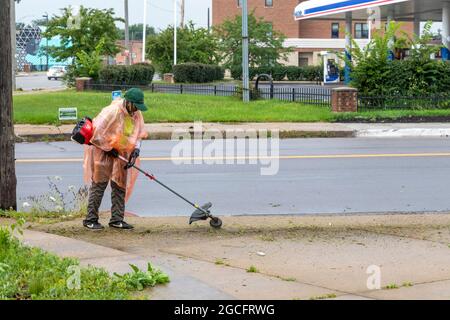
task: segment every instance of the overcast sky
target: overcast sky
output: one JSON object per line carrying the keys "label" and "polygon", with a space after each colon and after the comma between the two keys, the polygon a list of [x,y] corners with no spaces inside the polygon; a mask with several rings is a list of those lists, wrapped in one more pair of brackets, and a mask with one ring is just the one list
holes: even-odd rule
{"label": "overcast sky", "polygon": [[[69,6],[82,5],[86,7],[105,8],[113,8],[117,16],[123,17],[124,11],[124,0],[29,0],[22,0],[16,7],[16,21],[28,23],[35,19],[39,19],[47,12],[51,15],[60,13],[59,9]],[[147,23],[157,29],[163,29],[168,25],[173,23],[173,0],[147,0],[148,6],[148,16]],[[198,26],[207,27],[207,8],[211,6],[211,0],[185,0],[185,21],[192,20]],[[143,4],[144,0],[129,0],[129,14],[130,24],[142,23],[143,17]],[[123,27],[122,23],[119,27]]]}

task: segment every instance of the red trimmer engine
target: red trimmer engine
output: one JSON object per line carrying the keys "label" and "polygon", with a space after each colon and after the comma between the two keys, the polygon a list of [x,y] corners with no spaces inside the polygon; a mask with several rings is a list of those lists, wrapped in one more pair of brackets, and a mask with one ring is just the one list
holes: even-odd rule
{"label": "red trimmer engine", "polygon": [[76,142],[80,144],[89,144],[91,139],[93,135],[94,128],[92,123],[92,119],[88,117],[84,117],[83,119],[79,121],[73,130],[71,138],[71,140]]}

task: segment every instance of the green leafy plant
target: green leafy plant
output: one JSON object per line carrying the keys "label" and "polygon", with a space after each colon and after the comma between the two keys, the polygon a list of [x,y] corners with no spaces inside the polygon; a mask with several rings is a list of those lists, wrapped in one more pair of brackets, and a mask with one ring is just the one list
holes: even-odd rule
{"label": "green leafy plant", "polygon": [[[177,63],[181,64],[191,62],[212,65],[216,65],[220,63],[220,57],[217,52],[218,46],[218,40],[205,28],[196,28],[193,22],[189,22],[182,28],[177,28]],[[173,64],[173,55],[174,49],[173,42],[174,30],[173,25],[154,35],[147,38],[146,57],[153,63],[160,74],[172,72]]]}
{"label": "green leafy plant", "polygon": [[43,35],[44,38],[49,38],[58,37],[61,43],[57,46],[49,46],[48,51],[49,55],[53,57],[58,61],[64,61],[68,59],[77,60],[77,54],[83,51],[89,55],[96,51],[96,48],[101,39],[105,39],[99,54],[107,56],[113,56],[120,51],[117,41],[120,37],[119,30],[116,25],[116,22],[124,22],[124,20],[116,17],[113,9],[96,9],[80,6],[78,16],[74,18],[75,13],[71,7],[63,8],[60,15],[55,15],[51,18]]}
{"label": "green leafy plant", "polygon": [[130,264],[133,272],[122,275],[114,273],[115,276],[126,284],[128,288],[141,291],[147,287],[153,287],[158,284],[164,284],[170,282],[169,276],[164,273],[158,269],[153,268],[149,262],[147,266],[147,271],[141,271],[136,265]]}
{"label": "green leafy plant", "polygon": [[[447,92],[450,85],[450,63],[431,59],[432,54],[438,52],[441,46],[430,44],[433,37],[431,29],[431,23],[427,23],[421,36],[410,37],[407,33],[400,29],[403,24],[391,22],[385,32],[375,32],[373,38],[366,47],[362,48],[352,38],[351,60],[343,56],[347,63],[351,65],[351,85],[357,88],[361,96],[402,96],[415,97],[437,95]],[[410,55],[403,60],[393,60],[389,59],[391,52],[399,52],[404,49],[409,49]],[[432,107],[446,107],[445,101],[437,103],[431,101]],[[377,102],[377,107],[389,107],[389,100],[382,103]],[[423,108],[429,108],[425,104]]]}
{"label": "green leafy plant", "polygon": [[[249,44],[249,63],[250,67],[265,66],[274,66],[279,65],[278,61],[286,59],[288,53],[292,51],[291,48],[285,48],[284,43],[286,36],[278,30],[274,30],[272,24],[262,18],[257,17],[252,11],[248,16]],[[236,15],[236,16],[223,22],[221,25],[214,27],[213,32],[218,41],[218,51],[223,64],[228,69],[235,70],[242,65],[242,15]]]}
{"label": "green leafy plant", "polygon": [[144,86],[149,84],[152,82],[155,71],[154,67],[150,64],[146,63],[139,63],[130,66],[124,65],[112,65],[106,66],[100,69],[99,74],[99,82],[106,84],[129,85],[140,85]]}
{"label": "green leafy plant", "polygon": [[252,266],[249,267],[246,271],[249,273],[259,273],[259,271],[256,267],[252,265]]}
{"label": "green leafy plant", "polygon": [[77,59],[75,63],[76,75],[80,77],[90,77],[97,81],[99,76],[99,72],[102,67],[102,60],[103,62],[102,53],[104,50],[105,42],[105,38],[102,38],[96,46],[94,51],[89,53],[84,50],[77,53]]}
{"label": "green leafy plant", "polygon": [[224,70],[222,67],[215,65],[211,65],[196,63],[186,63],[182,64],[179,64],[173,67],[173,71],[176,82],[197,83],[202,83],[211,82],[217,80],[223,80],[224,76]]}

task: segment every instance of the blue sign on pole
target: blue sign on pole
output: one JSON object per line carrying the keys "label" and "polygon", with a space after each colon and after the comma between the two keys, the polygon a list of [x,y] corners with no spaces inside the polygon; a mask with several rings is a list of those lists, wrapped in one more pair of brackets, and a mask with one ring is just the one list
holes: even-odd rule
{"label": "blue sign on pole", "polygon": [[119,89],[119,91],[112,91],[112,99],[113,101],[122,97],[122,93]]}

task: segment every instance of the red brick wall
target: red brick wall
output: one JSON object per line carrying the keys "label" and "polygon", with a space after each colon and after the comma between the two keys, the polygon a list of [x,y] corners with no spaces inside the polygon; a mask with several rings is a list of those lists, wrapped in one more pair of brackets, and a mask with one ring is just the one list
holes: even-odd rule
{"label": "red brick wall", "polygon": [[[249,11],[255,10],[255,16],[264,17],[266,21],[272,22],[274,29],[283,32],[289,38],[313,38],[320,39],[331,38],[331,22],[340,22],[340,38],[345,38],[345,21],[317,20],[311,20],[295,21],[293,15],[296,5],[303,1],[295,0],[273,0],[273,8],[265,8],[265,0],[248,0]],[[237,0],[212,0],[212,11],[213,17],[212,22],[214,26],[220,24],[225,20],[241,14],[241,8],[237,7]],[[405,23],[402,29],[406,30],[412,34],[413,27],[413,23]],[[353,27],[352,32],[355,32]],[[358,21],[354,21],[356,24]]]}
{"label": "red brick wall", "polygon": [[[296,6],[299,2],[298,0],[273,0],[273,7],[269,8],[265,8],[265,0],[248,0],[248,4],[249,12],[255,10],[255,15],[258,17],[264,17],[266,21],[272,22],[274,30],[282,31],[288,38],[298,38],[298,29],[299,23],[294,20],[293,13]],[[238,0],[212,0],[212,16],[213,14],[212,22],[214,26],[222,23],[225,20],[241,14],[242,9],[237,7]]]}
{"label": "red brick wall", "polygon": [[[133,64],[142,62],[142,45],[143,47],[142,41],[137,41],[133,40],[132,42],[130,39],[130,43],[131,51],[135,56],[136,57],[131,59]],[[118,45],[122,48],[121,52],[120,52],[115,56],[115,60],[116,64],[125,64],[126,61],[125,50],[124,48],[125,44],[123,40],[119,41],[118,40]]]}

